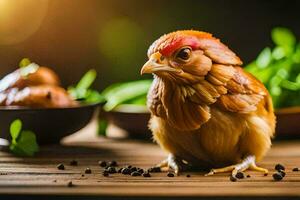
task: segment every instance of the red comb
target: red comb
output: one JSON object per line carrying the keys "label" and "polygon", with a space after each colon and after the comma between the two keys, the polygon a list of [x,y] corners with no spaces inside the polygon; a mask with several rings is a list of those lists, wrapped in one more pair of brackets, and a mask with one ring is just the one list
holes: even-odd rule
{"label": "red comb", "polygon": [[158,51],[165,56],[167,56],[171,54],[179,48],[183,46],[189,46],[194,49],[198,49],[200,44],[198,43],[200,43],[199,39],[207,38],[214,39],[210,33],[203,32],[199,31],[189,30],[181,30],[179,31],[171,32],[171,33],[163,35],[158,39],[149,47],[148,52],[148,57],[152,55],[154,53]]}
{"label": "red comb", "polygon": [[160,51],[161,54],[165,56],[171,55],[171,54],[179,48],[183,46],[189,46],[193,49],[197,49],[198,45],[199,42],[197,38],[192,36],[180,36],[175,38],[170,42],[165,45]]}

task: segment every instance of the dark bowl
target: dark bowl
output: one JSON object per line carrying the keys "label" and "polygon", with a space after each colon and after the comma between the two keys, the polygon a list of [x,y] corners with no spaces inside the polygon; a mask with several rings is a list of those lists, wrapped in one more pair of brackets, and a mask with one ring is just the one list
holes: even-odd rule
{"label": "dark bowl", "polygon": [[118,127],[126,131],[131,138],[144,139],[148,139],[152,137],[151,132],[148,128],[148,122],[150,118],[150,114],[147,110],[146,106],[126,105],[121,105],[116,108],[112,111],[106,113],[105,115],[109,122]]}
{"label": "dark bowl", "polygon": [[289,108],[277,109],[275,113],[277,118],[276,131],[276,135],[281,137],[298,138],[300,137],[300,107],[291,107]]}
{"label": "dark bowl", "polygon": [[37,108],[15,107],[0,107],[0,137],[6,139],[10,139],[9,129],[11,122],[16,119],[20,119],[23,124],[23,130],[31,130],[36,134],[37,140],[39,144],[43,144],[58,143],[60,139],[83,128],[89,123],[93,116],[96,110],[100,105],[99,103],[95,104],[91,104],[83,105],[77,107],[61,108]]}

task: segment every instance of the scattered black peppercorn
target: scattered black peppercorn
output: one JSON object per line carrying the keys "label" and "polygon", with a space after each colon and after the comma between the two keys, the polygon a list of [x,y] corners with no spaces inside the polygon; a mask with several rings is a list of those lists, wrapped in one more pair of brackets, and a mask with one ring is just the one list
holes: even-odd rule
{"label": "scattered black peppercorn", "polygon": [[300,171],[300,169],[296,167],[291,170],[295,172],[297,171]]}
{"label": "scattered black peppercorn", "polygon": [[136,171],[142,174],[144,173],[144,170],[143,169],[139,169]]}
{"label": "scattered black peppercorn", "polygon": [[243,172],[238,172],[235,177],[239,179],[243,179],[245,177]]}
{"label": "scattered black peppercorn", "polygon": [[91,174],[92,172],[93,171],[89,168],[86,168],[85,170],[85,174]]}
{"label": "scattered black peppercorn", "polygon": [[53,182],[57,182],[57,180],[53,180]]}
{"label": "scattered black peppercorn", "polygon": [[98,161],[99,166],[102,167],[106,167],[107,165],[106,161]]}
{"label": "scattered black peppercorn", "polygon": [[264,176],[268,176],[268,173],[264,173]]}
{"label": "scattered black peppercorn", "polygon": [[167,176],[170,177],[174,177],[175,176],[174,173],[170,172],[168,172]]}
{"label": "scattered black peppercorn", "polygon": [[86,175],[82,174],[81,173],[81,177],[84,177]]}
{"label": "scattered black peppercorn", "polygon": [[248,174],[247,177],[248,178],[252,177]]}
{"label": "scattered black peppercorn", "polygon": [[286,174],[285,171],[281,170],[277,171],[283,176],[281,177],[285,177]]}
{"label": "scattered black peppercorn", "polygon": [[118,173],[122,173],[123,168],[119,168],[118,171]]}
{"label": "scattered black peppercorn", "polygon": [[126,175],[131,174],[131,170],[128,168],[123,168],[121,172],[123,174],[128,174]]}
{"label": "scattered black peppercorn", "polygon": [[66,169],[65,168],[65,166],[61,163],[57,165],[57,169],[62,170]]}
{"label": "scattered black peppercorn", "polygon": [[153,167],[147,170],[150,172],[161,172],[161,168],[159,167]]}
{"label": "scattered black peppercorn", "polygon": [[135,171],[131,173],[131,176],[141,176],[141,173],[140,173],[136,171]]}
{"label": "scattered black peppercorn", "polygon": [[137,168],[136,167],[132,167],[131,169],[130,167],[131,172],[137,171]]}
{"label": "scattered black peppercorn", "polygon": [[144,177],[151,177],[151,176],[149,172],[145,172],[141,175]]}
{"label": "scattered black peppercorn", "polygon": [[187,174],[186,177],[188,177],[188,178],[192,176],[189,174]]}
{"label": "scattered black peppercorn", "polygon": [[237,180],[238,179],[233,176],[230,176],[230,181],[232,182],[236,182]]}
{"label": "scattered black peppercorn", "polygon": [[115,167],[109,167],[106,171],[111,174],[116,173],[117,173],[117,172]]}
{"label": "scattered black peppercorn", "polygon": [[128,170],[129,169],[133,167],[130,165],[127,166]]}
{"label": "scattered black peppercorn", "polygon": [[73,187],[74,186],[72,182],[73,181],[69,181],[67,184],[68,187]]}
{"label": "scattered black peppercorn", "polygon": [[116,167],[117,166],[117,162],[113,160],[114,161],[110,161],[108,164],[108,166],[112,167]]}
{"label": "scattered black peppercorn", "polygon": [[102,174],[103,176],[108,177],[109,176],[109,172],[105,171],[103,171]]}
{"label": "scattered black peppercorn", "polygon": [[285,170],[285,167],[281,164],[276,164],[275,166],[275,170],[279,171],[280,170]]}
{"label": "scattered black peppercorn", "polygon": [[276,181],[281,181],[283,178],[281,173],[278,172],[273,174],[273,179]]}
{"label": "scattered black peppercorn", "polygon": [[79,163],[75,160],[71,160],[70,163],[71,166],[77,166],[78,164]]}

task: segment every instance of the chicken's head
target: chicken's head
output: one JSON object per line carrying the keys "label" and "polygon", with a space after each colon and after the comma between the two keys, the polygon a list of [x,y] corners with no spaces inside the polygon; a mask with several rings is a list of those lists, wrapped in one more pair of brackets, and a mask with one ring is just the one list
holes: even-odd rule
{"label": "chicken's head", "polygon": [[210,34],[205,32],[195,31],[189,30],[191,31],[177,31],[162,36],[151,45],[148,51],[148,57],[149,59],[141,69],[141,74],[149,73],[153,73],[163,79],[169,80],[173,80],[180,84],[192,84],[201,81],[204,77],[211,69],[213,63],[227,64],[232,65],[238,65],[242,64],[241,60],[236,55],[217,39]]}

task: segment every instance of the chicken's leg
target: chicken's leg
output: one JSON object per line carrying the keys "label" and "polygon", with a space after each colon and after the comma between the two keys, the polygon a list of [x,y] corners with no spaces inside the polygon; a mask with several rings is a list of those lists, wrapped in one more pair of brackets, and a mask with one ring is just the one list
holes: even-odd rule
{"label": "chicken's leg", "polygon": [[228,166],[223,168],[213,169],[208,173],[204,176],[214,175],[212,174],[227,172],[231,172],[232,176],[235,176],[238,172],[242,172],[248,169],[252,169],[252,170],[261,172],[266,173],[268,173],[268,170],[260,167],[256,166],[255,160],[255,156],[247,156],[242,162],[235,165]]}
{"label": "chicken's leg", "polygon": [[173,169],[178,176],[180,171],[181,172],[187,169],[189,165],[182,160],[178,158],[172,154],[169,154],[169,156],[159,164],[158,163],[157,167],[161,168],[162,171],[167,171],[171,169]]}

